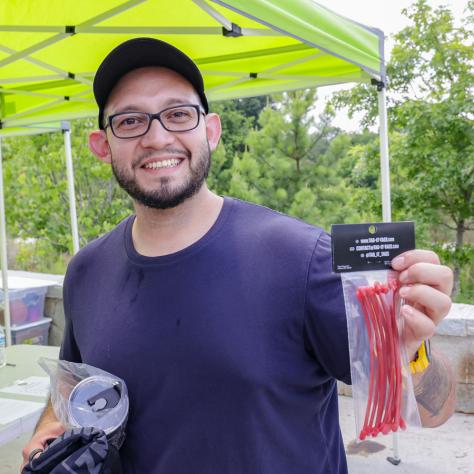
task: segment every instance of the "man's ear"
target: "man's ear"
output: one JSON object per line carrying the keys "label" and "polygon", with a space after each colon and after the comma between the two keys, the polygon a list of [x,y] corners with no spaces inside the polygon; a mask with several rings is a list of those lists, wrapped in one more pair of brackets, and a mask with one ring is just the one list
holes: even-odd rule
{"label": "man's ear", "polygon": [[97,158],[105,163],[111,163],[111,156],[110,147],[106,135],[105,131],[101,130],[97,130],[90,133],[89,138],[89,148],[91,151]]}
{"label": "man's ear", "polygon": [[220,139],[222,130],[221,123],[219,115],[213,113],[209,113],[211,114],[206,115],[205,119],[206,123],[206,129],[207,137],[210,149],[213,151],[216,149]]}

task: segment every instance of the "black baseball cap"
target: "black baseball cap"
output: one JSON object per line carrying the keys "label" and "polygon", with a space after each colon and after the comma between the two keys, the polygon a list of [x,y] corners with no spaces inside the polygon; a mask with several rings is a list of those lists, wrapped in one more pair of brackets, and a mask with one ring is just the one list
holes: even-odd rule
{"label": "black baseball cap", "polygon": [[209,111],[207,99],[204,92],[204,85],[202,75],[194,62],[180,50],[168,43],[157,39],[145,37],[137,38],[126,41],[118,46],[109,53],[100,65],[94,78],[93,87],[94,95],[99,108],[99,128],[103,129],[103,113],[108,98],[112,90],[120,79],[127,73],[135,69],[152,66],[164,67],[173,70],[181,75],[191,83],[200,98],[205,112]]}

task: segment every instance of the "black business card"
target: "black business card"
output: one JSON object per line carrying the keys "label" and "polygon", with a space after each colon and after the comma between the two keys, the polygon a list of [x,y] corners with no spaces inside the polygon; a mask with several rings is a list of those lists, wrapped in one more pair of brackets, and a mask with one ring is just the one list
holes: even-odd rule
{"label": "black business card", "polygon": [[333,271],[337,273],[373,270],[390,269],[392,259],[401,253],[415,248],[415,237],[414,222],[410,221],[402,222],[353,224],[336,224],[331,226],[332,242],[332,251]]}

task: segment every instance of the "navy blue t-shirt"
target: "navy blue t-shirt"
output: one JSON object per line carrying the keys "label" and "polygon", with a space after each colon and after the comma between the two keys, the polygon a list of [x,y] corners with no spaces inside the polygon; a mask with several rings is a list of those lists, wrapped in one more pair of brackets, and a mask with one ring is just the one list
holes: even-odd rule
{"label": "navy blue t-shirt", "polygon": [[134,217],[127,218],[111,232],[82,249],[69,264],[64,286],[66,328],[60,358],[93,365],[123,378],[129,390],[130,409],[126,440],[120,453],[126,473],[181,474],[338,474],[348,472],[338,419],[336,379],[351,382],[345,311],[340,278],[331,272],[330,238],[323,230],[266,208],[226,197],[217,222],[202,239],[181,251],[161,257],[146,257],[138,254],[133,246],[131,231]]}

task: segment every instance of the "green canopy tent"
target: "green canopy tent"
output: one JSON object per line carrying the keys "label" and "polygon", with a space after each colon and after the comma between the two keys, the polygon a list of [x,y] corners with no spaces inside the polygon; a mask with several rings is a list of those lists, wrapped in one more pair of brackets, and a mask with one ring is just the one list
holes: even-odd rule
{"label": "green canopy tent", "polygon": [[[52,128],[62,129],[65,137],[66,160],[68,171],[74,250],[79,248],[76,219],[69,128],[59,122],[76,118],[96,116],[97,111],[92,92],[93,76],[100,62],[112,48],[127,39],[140,36],[158,37],[173,44],[192,57],[203,73],[207,94],[210,101],[251,96],[298,89],[351,82],[375,81],[379,91],[383,211],[383,220],[390,220],[390,202],[385,98],[384,39],[382,32],[347,19],[310,0],[175,0],[171,2],[164,0],[6,0],[0,3],[0,137],[18,134],[43,132]],[[5,314],[8,344],[10,340],[7,277],[6,236],[0,142],[0,221],[1,261],[5,299]]]}

